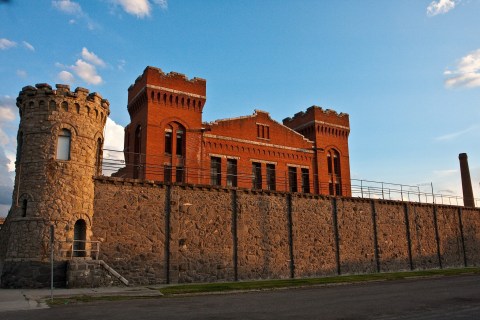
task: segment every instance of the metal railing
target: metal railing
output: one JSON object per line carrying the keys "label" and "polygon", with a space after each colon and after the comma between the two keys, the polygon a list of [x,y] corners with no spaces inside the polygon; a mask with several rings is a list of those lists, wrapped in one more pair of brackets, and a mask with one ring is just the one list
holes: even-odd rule
{"label": "metal railing", "polygon": [[[257,189],[287,191],[292,191],[288,170],[275,169],[274,184],[268,179],[266,169],[262,168],[262,177],[261,188],[258,188],[259,184],[251,167],[243,166],[237,166],[234,174],[227,172],[214,173],[209,169],[183,166],[179,167],[162,165],[160,159],[164,159],[164,155],[152,155],[150,159],[151,163],[145,163],[146,155],[129,153],[115,150],[104,149],[104,155],[102,163],[103,174],[107,176],[117,172],[121,169],[127,172],[127,176],[132,177],[134,171],[141,174],[138,176],[147,175],[157,177],[155,180],[180,183],[196,183],[226,186],[237,186]],[[335,180],[340,182],[340,190],[331,191],[336,188],[335,183],[323,182],[317,183],[317,176],[310,169],[308,182],[303,180],[300,168],[297,172],[297,183],[296,192],[310,193],[346,195],[351,194],[352,197],[403,201],[463,206],[463,197],[455,195],[435,192],[433,183],[410,185],[362,179],[351,179],[348,183],[340,181],[339,177],[332,176]],[[136,159],[135,163],[124,161],[124,153],[130,159]],[[480,208],[480,199],[475,198],[475,206]],[[219,174],[221,183],[217,184],[218,178]],[[165,172],[169,172],[169,177],[165,176]]]}
{"label": "metal railing", "polygon": [[71,259],[75,257],[86,257],[91,258],[94,260],[98,260],[100,249],[100,241],[75,240],[71,241],[63,241],[63,243],[66,243],[66,249],[60,249],[63,257]]}

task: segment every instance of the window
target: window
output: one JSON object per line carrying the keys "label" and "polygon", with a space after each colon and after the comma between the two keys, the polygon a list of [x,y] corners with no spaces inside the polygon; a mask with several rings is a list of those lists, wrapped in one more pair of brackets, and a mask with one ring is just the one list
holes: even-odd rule
{"label": "window", "polygon": [[57,146],[57,159],[60,160],[70,160],[70,155],[71,133],[70,131],[66,129],[62,129],[58,137]]}
{"label": "window", "polygon": [[237,187],[237,160],[235,159],[227,159],[227,186],[232,187]]}
{"label": "window", "polygon": [[184,183],[184,168],[180,166],[177,166],[176,169],[176,182],[179,183]]}
{"label": "window", "polygon": [[332,172],[332,167],[331,156],[330,151],[327,155],[327,160],[328,174],[331,174]]}
{"label": "window", "polygon": [[181,156],[183,155],[183,150],[184,142],[183,144],[184,136],[184,132],[181,130],[177,130],[176,133],[176,155]]}
{"label": "window", "polygon": [[220,186],[221,184],[221,159],[218,157],[211,157],[211,166],[210,170],[211,178],[211,184],[213,185]]}
{"label": "window", "polygon": [[266,139],[270,139],[270,137],[269,126],[267,125],[261,124],[257,124],[257,138]]}
{"label": "window", "polygon": [[340,153],[333,149],[327,152],[327,158],[328,174],[330,179],[329,184],[329,194],[332,195],[342,196],[341,173]]}
{"label": "window", "polygon": [[310,189],[309,174],[309,169],[307,168],[302,168],[301,170],[302,192],[305,193],[310,193]]}
{"label": "window", "polygon": [[172,181],[172,166],[170,165],[165,165],[164,168],[164,182],[169,183]]}
{"label": "window", "polygon": [[333,157],[334,173],[335,175],[340,176],[340,160],[339,153],[336,151],[334,151]]}
{"label": "window", "polygon": [[336,181],[335,186],[335,192],[337,196],[341,196],[342,194],[341,185],[339,181]]}
{"label": "window", "polygon": [[288,171],[289,187],[289,191],[292,192],[298,192],[297,179],[297,168],[295,167],[288,167]]}
{"label": "window", "polygon": [[26,217],[27,215],[27,211],[28,201],[27,199],[23,199],[22,204],[22,217]]}
{"label": "window", "polygon": [[261,163],[255,162],[253,162],[252,165],[252,187],[255,189],[262,189],[262,180]]}
{"label": "window", "polygon": [[172,153],[172,130],[170,129],[166,129],[165,132],[165,153],[170,154]]}
{"label": "window", "polygon": [[267,189],[270,190],[275,191],[276,189],[276,181],[275,168],[275,164],[267,164],[266,167],[266,171]]}

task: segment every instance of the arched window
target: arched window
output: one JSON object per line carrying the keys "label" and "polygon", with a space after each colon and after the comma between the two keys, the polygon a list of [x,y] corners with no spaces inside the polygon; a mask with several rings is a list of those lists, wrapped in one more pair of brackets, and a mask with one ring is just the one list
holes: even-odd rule
{"label": "arched window", "polygon": [[68,111],[68,104],[65,100],[64,102],[62,102],[61,106],[64,111]]}
{"label": "arched window", "polygon": [[176,132],[176,155],[181,156],[185,155],[184,154],[184,132],[182,129],[178,128]]}
{"label": "arched window", "polygon": [[22,204],[22,217],[26,217],[27,215],[27,211],[28,201],[27,199],[23,199]]}
{"label": "arched window", "polygon": [[85,220],[81,219],[77,220],[74,226],[74,235],[73,252],[73,256],[76,257],[85,257],[86,255],[86,224]]}
{"label": "arched window", "polygon": [[59,134],[58,136],[57,145],[57,160],[70,160],[71,137],[71,132],[67,129],[62,129]]}
{"label": "arched window", "polygon": [[342,195],[341,176],[341,170],[340,155],[338,151],[334,149],[327,152],[327,164],[329,179],[330,179],[329,184],[329,195]]}

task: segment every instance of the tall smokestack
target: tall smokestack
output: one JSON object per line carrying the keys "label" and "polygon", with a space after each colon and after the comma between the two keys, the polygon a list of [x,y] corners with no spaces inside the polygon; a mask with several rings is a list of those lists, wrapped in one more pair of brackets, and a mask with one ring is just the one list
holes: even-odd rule
{"label": "tall smokestack", "polygon": [[463,193],[464,205],[466,207],[475,207],[475,205],[472,186],[471,180],[468,163],[468,158],[466,153],[460,153],[459,156],[461,176]]}

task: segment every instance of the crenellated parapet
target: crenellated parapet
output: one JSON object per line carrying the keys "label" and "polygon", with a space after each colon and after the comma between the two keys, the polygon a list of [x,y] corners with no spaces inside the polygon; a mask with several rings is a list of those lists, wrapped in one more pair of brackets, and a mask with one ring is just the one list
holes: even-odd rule
{"label": "crenellated parapet", "polygon": [[329,123],[330,124],[344,127],[349,128],[349,115],[345,113],[338,113],[334,110],[328,109],[324,109],[318,106],[311,106],[304,112],[302,111],[295,114],[293,118],[288,117],[283,120],[283,124],[290,126],[298,126],[305,123],[305,122],[312,121]]}
{"label": "crenellated parapet", "polygon": [[128,110],[131,116],[135,114],[145,106],[149,102],[160,105],[181,108],[201,113],[206,100],[206,80],[201,78],[194,77],[193,79],[188,79],[184,74],[175,72],[164,73],[161,69],[149,66],[144,71],[128,89]]}
{"label": "crenellated parapet", "polygon": [[54,113],[67,112],[73,115],[80,115],[87,117],[104,125],[109,114],[110,114],[109,103],[108,99],[103,99],[101,95],[95,92],[90,93],[88,89],[78,87],[72,92],[69,85],[59,84],[56,85],[56,90],[52,88],[49,84],[41,83],[34,86],[27,86],[22,88],[17,99],[17,104],[21,118],[28,117],[32,113],[45,113],[43,114]]}

